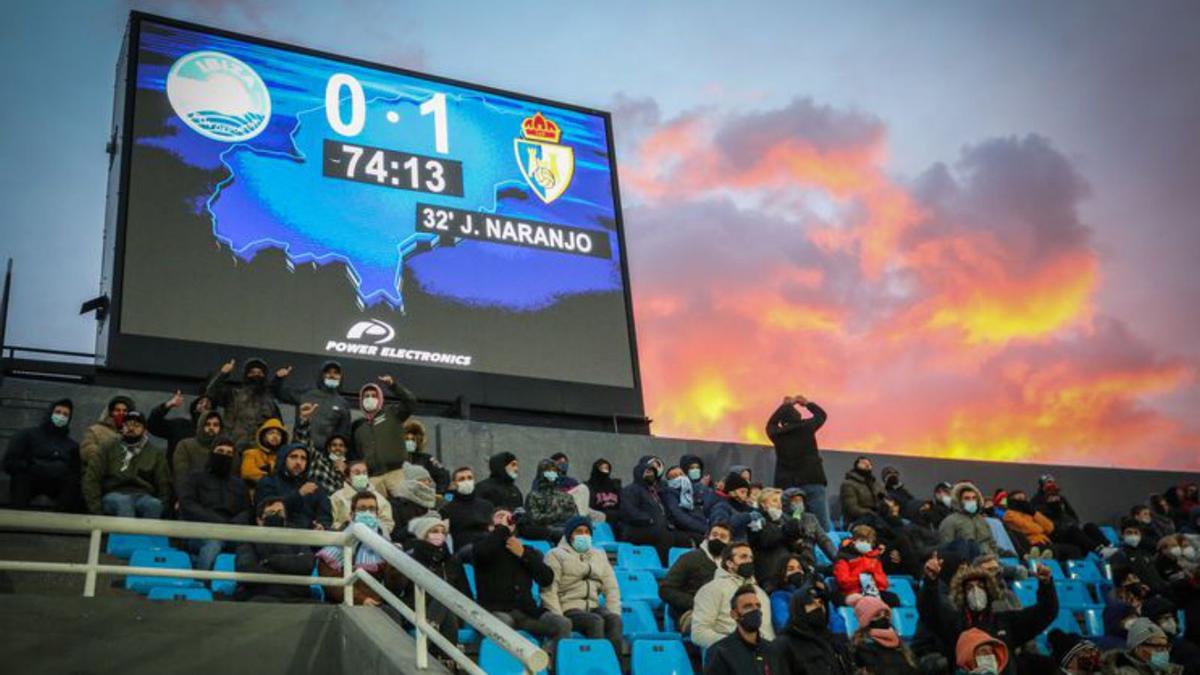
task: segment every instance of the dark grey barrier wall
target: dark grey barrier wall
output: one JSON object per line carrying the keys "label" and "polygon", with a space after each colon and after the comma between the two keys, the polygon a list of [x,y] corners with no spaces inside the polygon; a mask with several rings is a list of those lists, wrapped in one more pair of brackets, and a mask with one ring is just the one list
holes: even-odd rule
{"label": "dark grey barrier wall", "polygon": [[[750,465],[757,479],[770,483],[775,458],[772,448],[753,445],[481,423],[452,419],[425,417],[432,451],[450,468],[461,465],[474,467],[480,479],[487,476],[487,457],[504,450],[516,454],[521,464],[520,489],[529,490],[537,460],[559,451],[567,453],[571,461],[570,474],[585,481],[595,459],[606,458],[614,465],[614,475],[627,484],[637,460],[644,455],[658,455],[671,464],[685,454],[699,455],[712,473],[721,473],[734,464]],[[1135,503],[1144,502],[1151,492],[1161,492],[1171,485],[1200,480],[1200,475],[1174,472],[929,459],[931,458],[874,455],[877,474],[884,466],[896,466],[913,495],[928,496],[938,481],[974,480],[987,494],[998,488],[1036,490],[1038,475],[1052,472],[1081,516],[1101,523],[1112,522]],[[132,395],[144,411],[168,398],[171,392],[121,391],[76,384],[65,384],[8,377],[0,388],[0,445],[17,428],[35,423],[49,402],[64,395],[73,398],[77,407],[70,429],[77,439],[96,418],[109,398],[118,392]],[[836,514],[838,487],[858,452],[824,451],[831,503]],[[0,474],[0,504],[7,499],[7,476]],[[285,422],[292,423],[292,410],[285,407]],[[770,411],[764,410],[764,422]]]}

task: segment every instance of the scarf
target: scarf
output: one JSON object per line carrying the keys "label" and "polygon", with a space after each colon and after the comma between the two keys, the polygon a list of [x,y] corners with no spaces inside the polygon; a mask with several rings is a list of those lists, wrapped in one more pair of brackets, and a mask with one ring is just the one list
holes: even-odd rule
{"label": "scarf", "polygon": [[127,444],[122,441],[122,446],[125,451],[120,469],[121,472],[125,472],[129,467],[133,459],[137,457],[147,442],[146,436],[143,435],[139,442],[132,446]]}
{"label": "scarf", "polygon": [[691,511],[694,507],[693,494],[693,487],[690,480],[685,476],[683,481],[678,481],[681,486],[680,489],[680,504],[683,509]]}
{"label": "scarf", "polygon": [[[355,546],[354,557],[354,570],[362,569],[372,574],[377,574],[385,564],[385,560],[372,549],[360,542]],[[339,572],[343,569],[343,546],[332,545],[324,547],[318,551],[316,557],[324,561],[332,568]],[[380,529],[376,527],[376,532],[386,537]]]}
{"label": "scarf", "polygon": [[413,479],[404,479],[397,489],[397,496],[408,500],[428,509],[432,509],[436,502],[436,493],[434,488],[419,482]]}

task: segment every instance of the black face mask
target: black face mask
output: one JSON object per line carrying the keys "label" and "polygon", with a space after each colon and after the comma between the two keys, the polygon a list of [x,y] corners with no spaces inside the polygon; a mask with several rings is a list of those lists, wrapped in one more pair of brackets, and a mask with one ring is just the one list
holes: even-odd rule
{"label": "black face mask", "polygon": [[656,483],[657,478],[656,474],[651,473],[643,476],[642,481],[647,485],[652,485]]}
{"label": "black face mask", "polygon": [[123,443],[130,446],[137,445],[143,438],[145,434],[130,435],[132,434],[123,434],[122,439]]}
{"label": "black face mask", "polygon": [[871,477],[873,474],[871,469],[867,469],[857,467],[853,470],[864,477]]}
{"label": "black face mask", "polygon": [[754,574],[754,566],[753,562],[746,562],[738,565],[735,571],[737,575],[745,579],[751,578]]}
{"label": "black face mask", "polygon": [[802,586],[805,579],[805,574],[802,572],[796,572],[787,576],[786,580],[788,584],[795,588]]}
{"label": "black face mask", "polygon": [[709,553],[714,557],[720,556],[726,546],[726,543],[720,540],[711,539],[707,543],[707,548]]}
{"label": "black face mask", "polygon": [[885,480],[885,485],[889,488],[896,489],[900,484],[900,480],[898,476],[894,475],[889,475]]}
{"label": "black face mask", "polygon": [[265,389],[266,385],[266,378],[263,376],[252,376],[247,378],[247,383],[252,387],[256,389]]}
{"label": "black face mask", "polygon": [[827,622],[825,608],[822,606],[812,610],[806,610],[804,614],[797,618],[797,622],[803,627],[816,632],[822,632],[827,626]]}
{"label": "black face mask", "polygon": [[757,633],[762,624],[763,615],[761,610],[752,610],[740,616],[737,622],[740,627],[745,631],[749,633]]}
{"label": "black face mask", "polygon": [[285,516],[279,513],[267,514],[263,519],[263,525],[267,527],[286,527],[286,520]]}
{"label": "black face mask", "polygon": [[868,625],[869,629],[885,630],[891,628],[892,626],[890,619],[886,617],[880,617],[871,621]]}
{"label": "black face mask", "polygon": [[233,456],[222,454],[214,454],[210,456],[209,465],[213,473],[218,476],[223,478],[229,476],[232,470]]}

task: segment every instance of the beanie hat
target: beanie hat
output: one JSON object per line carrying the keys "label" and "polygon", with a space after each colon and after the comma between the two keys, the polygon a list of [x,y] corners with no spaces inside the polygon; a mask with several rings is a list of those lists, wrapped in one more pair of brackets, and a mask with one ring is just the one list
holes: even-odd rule
{"label": "beanie hat", "polygon": [[750,489],[750,483],[738,473],[731,473],[725,478],[724,485],[724,489],[727,494],[737,489],[743,488]]}
{"label": "beanie hat", "polygon": [[853,609],[859,626],[866,626],[877,613],[881,609],[887,609],[888,605],[879,598],[874,596],[861,595],[853,605]]}
{"label": "beanie hat", "polygon": [[881,476],[885,479],[890,476],[893,475],[899,476],[899,470],[892,466],[888,466],[883,468],[881,472]]}
{"label": "beanie hat", "polygon": [[590,534],[593,532],[593,526],[591,520],[585,516],[574,516],[566,521],[563,531],[564,537],[567,541],[571,540],[573,531],[582,526],[586,526]]}
{"label": "beanie hat", "polygon": [[415,481],[424,480],[432,480],[431,474],[423,465],[408,463],[406,462],[402,467],[405,480],[411,480]]}
{"label": "beanie hat", "polygon": [[1166,639],[1165,634],[1159,626],[1149,619],[1144,617],[1139,617],[1133,621],[1128,629],[1126,644],[1126,648],[1131,651],[1150,639],[1157,637]]}
{"label": "beanie hat", "polygon": [[1048,640],[1051,650],[1051,655],[1054,663],[1060,667],[1065,667],[1069,660],[1088,647],[1096,647],[1093,643],[1076,634],[1064,632],[1055,628],[1048,635]]}
{"label": "beanie hat", "polygon": [[408,528],[409,532],[415,536],[418,540],[424,540],[429,531],[437,525],[441,525],[448,530],[449,526],[448,520],[442,520],[435,516],[427,516],[429,515],[415,518],[409,521]]}

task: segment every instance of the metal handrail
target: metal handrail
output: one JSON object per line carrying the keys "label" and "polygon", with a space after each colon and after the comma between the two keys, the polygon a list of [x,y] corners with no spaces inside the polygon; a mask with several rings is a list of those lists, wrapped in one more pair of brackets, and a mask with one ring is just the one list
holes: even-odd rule
{"label": "metal handrail", "polygon": [[[549,659],[545,652],[406,554],[394,544],[361,524],[354,524],[340,532],[333,532],[191,522],[17,511],[0,509],[0,529],[51,532],[90,533],[87,563],[63,563],[28,561],[0,561],[0,570],[85,574],[84,597],[94,597],[97,574],[126,575],[300,585],[338,586],[344,588],[344,604],[353,605],[353,584],[363,582],[416,627],[417,665],[421,670],[428,667],[428,642],[432,641],[465,670],[475,675],[487,675],[452,642],[444,638],[426,619],[426,595],[430,596],[517,659],[532,673],[545,669]],[[99,559],[101,536],[105,532],[173,537],[308,546],[340,546],[343,550],[343,576],[339,578],[296,575],[153,568],[100,564]],[[353,549],[358,544],[367,546],[415,584],[414,608],[409,607],[368,573],[353,569]]]}

